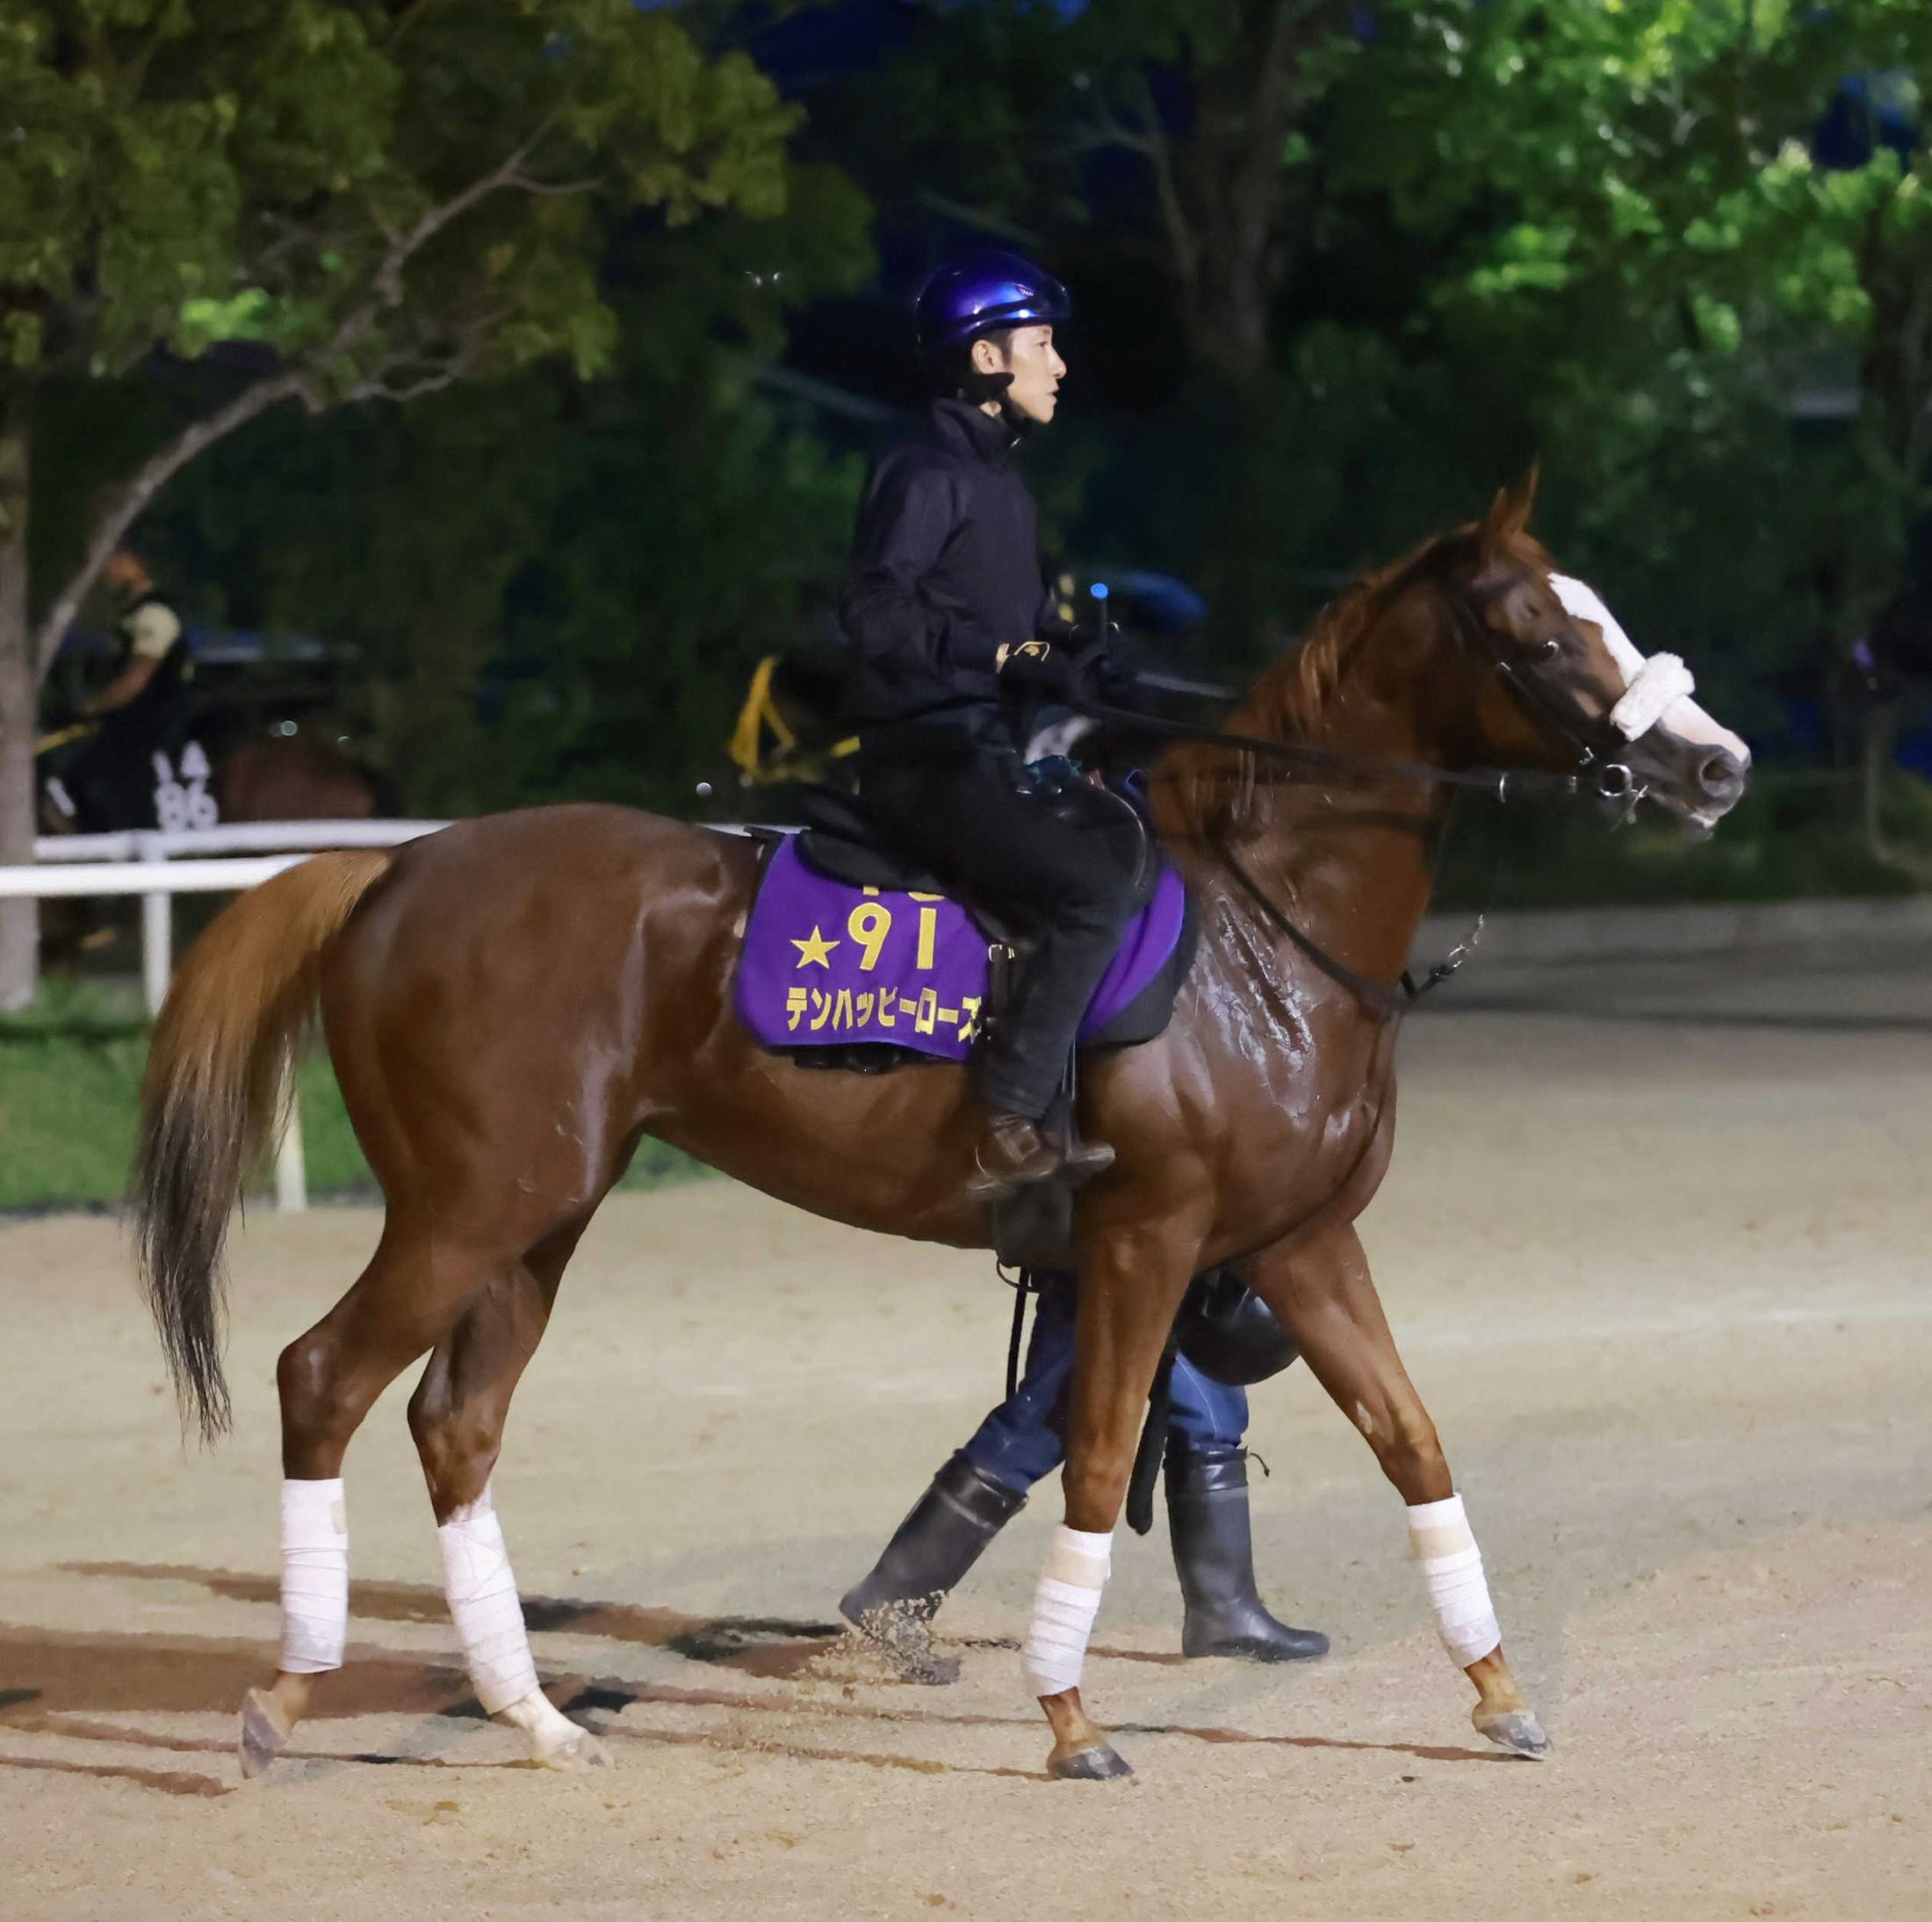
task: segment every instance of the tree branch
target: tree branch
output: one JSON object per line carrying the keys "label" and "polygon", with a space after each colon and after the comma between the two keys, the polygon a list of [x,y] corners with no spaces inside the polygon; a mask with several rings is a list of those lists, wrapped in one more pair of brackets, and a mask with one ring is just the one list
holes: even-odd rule
{"label": "tree branch", "polygon": [[520,186],[529,191],[534,185],[523,173],[524,164],[557,125],[554,116],[546,119],[497,167],[449,199],[427,209],[414,226],[395,235],[371,279],[372,288],[384,306],[399,305],[402,298],[400,274],[410,260],[448,225],[494,192],[507,187]]}
{"label": "tree branch", "polygon": [[568,196],[596,191],[609,184],[605,176],[591,176],[572,181],[550,183],[535,179],[518,171],[507,184],[537,196]]}
{"label": "tree branch", "polygon": [[[328,341],[302,356],[300,364],[250,385],[212,414],[190,424],[140,466],[112,498],[92,528],[81,565],[59,593],[34,636],[34,656],[42,679],[100,569],[148,505],[175,474],[208,448],[276,405],[298,397],[314,407],[325,405],[315,378],[327,364],[366,339],[387,313],[405,302],[401,277],[411,260],[451,222],[500,190],[577,191],[592,184],[566,183],[550,191],[523,172],[524,166],[558,123],[547,118],[503,161],[454,196],[427,209],[412,226],[386,234],[388,244],[371,277],[368,297],[346,315]],[[397,387],[391,379],[408,361],[398,356],[349,389],[346,398],[406,400],[453,384],[474,366],[475,350],[467,344],[446,364]]]}
{"label": "tree branch", "polygon": [[1038,230],[1023,226],[997,208],[969,205],[927,189],[919,189],[916,197],[920,205],[947,219],[954,220],[989,234],[1003,236],[1030,250],[1037,250],[1045,244]]}
{"label": "tree branch", "polygon": [[1136,110],[1141,125],[1133,144],[1149,158],[1152,169],[1162,227],[1166,236],[1176,275],[1191,299],[1199,285],[1200,249],[1198,234],[1183,202],[1172,148],[1144,69],[1135,69]]}
{"label": "tree branch", "polygon": [[165,484],[181,469],[206,449],[270,408],[305,392],[305,376],[292,370],[253,383],[213,413],[191,423],[143,463],[113,497],[94,525],[80,566],[59,593],[34,635],[33,651],[39,678],[45,679],[62,638],[101,568],[138,517]]}
{"label": "tree branch", "polygon": [[359,384],[348,397],[351,401],[386,400],[400,405],[450,387],[468,376],[474,363],[467,356],[459,356],[441,368],[408,380],[400,380],[394,371],[386,372]]}

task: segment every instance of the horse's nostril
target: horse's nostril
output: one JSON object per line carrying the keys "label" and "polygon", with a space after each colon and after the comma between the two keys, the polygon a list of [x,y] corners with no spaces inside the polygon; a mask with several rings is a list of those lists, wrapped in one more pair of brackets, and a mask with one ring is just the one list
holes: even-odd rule
{"label": "horse's nostril", "polygon": [[1727,752],[1721,750],[1710,754],[1698,768],[1698,778],[1704,792],[1713,799],[1734,799],[1741,793],[1744,784],[1744,771],[1741,764]]}

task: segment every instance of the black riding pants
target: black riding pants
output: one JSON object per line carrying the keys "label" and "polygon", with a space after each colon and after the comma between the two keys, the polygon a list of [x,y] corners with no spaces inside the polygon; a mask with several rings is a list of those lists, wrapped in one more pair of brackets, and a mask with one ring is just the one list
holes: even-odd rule
{"label": "black riding pants", "polygon": [[980,1051],[977,1064],[981,1097],[993,1111],[1042,1118],[1056,1091],[1080,1021],[1135,907],[1135,875],[1123,866],[1114,841],[1072,810],[1034,795],[1018,755],[1009,750],[991,749],[917,764],[865,758],[860,782],[866,809],[893,843],[991,911],[1036,949],[1021,968],[1013,1002]]}

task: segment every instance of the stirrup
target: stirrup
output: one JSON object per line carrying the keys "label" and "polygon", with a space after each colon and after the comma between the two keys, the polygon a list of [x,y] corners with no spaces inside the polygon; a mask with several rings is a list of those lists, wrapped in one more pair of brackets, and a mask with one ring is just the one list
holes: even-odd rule
{"label": "stirrup", "polygon": [[[1106,1170],[1114,1163],[1114,1151],[1105,1143],[1075,1141],[1063,1148],[1051,1141],[1029,1117],[997,1117],[975,1148],[976,1177],[969,1182],[969,1192],[977,1199],[998,1199],[1030,1187],[1056,1180],[1074,1187]],[[1004,1174],[987,1170],[983,1155],[987,1140],[998,1134],[1005,1125],[1025,1125],[1031,1135],[1033,1147]]]}

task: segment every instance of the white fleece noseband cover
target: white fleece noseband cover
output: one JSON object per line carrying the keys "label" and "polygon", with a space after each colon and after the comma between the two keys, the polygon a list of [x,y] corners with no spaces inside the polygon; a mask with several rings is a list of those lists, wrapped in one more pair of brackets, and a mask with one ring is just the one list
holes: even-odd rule
{"label": "white fleece noseband cover", "polygon": [[1627,739],[1635,739],[1658,723],[1680,701],[1688,702],[1695,688],[1694,678],[1679,656],[1662,654],[1647,658],[1641,653],[1592,587],[1573,578],[1552,573],[1550,581],[1565,609],[1576,618],[1590,621],[1600,629],[1606,647],[1624,676],[1627,691],[1609,714],[1611,722]]}
{"label": "white fleece noseband cover", "polygon": [[448,1602],[465,1653],[477,1697],[487,1714],[495,1715],[536,1691],[538,1686],[514,1575],[488,1486],[475,1503],[458,1512],[438,1530]]}
{"label": "white fleece noseband cover", "polygon": [[1627,739],[1635,739],[1658,723],[1669,709],[1694,693],[1695,680],[1680,658],[1669,653],[1649,657],[1637,674],[1629,680],[1626,695],[1611,709],[1610,721]]}
{"label": "white fleece noseband cover", "polygon": [[1439,1636],[1457,1665],[1465,1668],[1499,1648],[1501,1638],[1482,1566],[1481,1556],[1466,1517],[1461,1495],[1456,1494],[1444,1501],[1407,1507],[1411,1552],[1423,1574]]}
{"label": "white fleece noseband cover", "polygon": [[315,1674],[342,1666],[348,1618],[348,1537],[343,1480],[337,1479],[316,1480],[284,1479],[281,1488],[280,1519],[282,1631],[281,1671],[292,1674]]}
{"label": "white fleece noseband cover", "polygon": [[1056,1527],[1038,1586],[1029,1629],[1022,1648],[1022,1672],[1030,1693],[1037,1696],[1058,1695],[1080,1684],[1085,1653],[1110,1568],[1112,1534],[1074,1530],[1063,1524]]}

